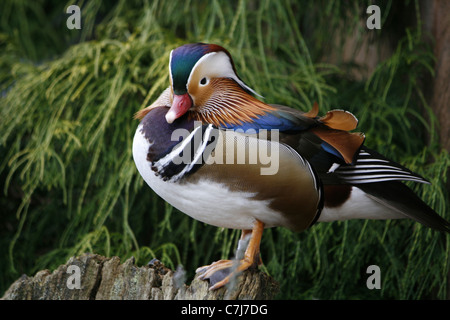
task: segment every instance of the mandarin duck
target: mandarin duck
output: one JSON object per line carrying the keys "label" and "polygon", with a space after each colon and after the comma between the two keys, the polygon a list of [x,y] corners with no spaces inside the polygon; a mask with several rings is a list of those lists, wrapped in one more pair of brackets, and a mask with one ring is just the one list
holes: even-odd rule
{"label": "mandarin duck", "polygon": [[450,224],[427,205],[401,181],[430,182],[401,165],[364,146],[365,135],[353,131],[358,122],[354,114],[341,110],[333,110],[320,117],[317,103],[307,113],[284,106],[263,103],[256,92],[243,82],[237,74],[231,55],[224,47],[212,44],[196,43],[183,45],[171,51],[169,64],[170,86],[149,106],[135,114],[141,121],[137,128],[133,142],[133,157],[138,171],[147,184],[165,201],[196,220],[219,227],[242,230],[241,240],[247,239],[245,251],[236,264],[231,260],[221,260],[197,269],[200,278],[212,280],[210,290],[222,287],[236,274],[261,263],[259,255],[261,237],[265,228],[282,227],[298,232],[308,229],[315,223],[352,219],[390,219],[409,218],[439,231],[450,232]]}

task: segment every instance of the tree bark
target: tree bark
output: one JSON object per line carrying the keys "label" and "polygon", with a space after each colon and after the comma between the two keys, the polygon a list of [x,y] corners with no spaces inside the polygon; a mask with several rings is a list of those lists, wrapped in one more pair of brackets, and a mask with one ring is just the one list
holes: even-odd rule
{"label": "tree bark", "polygon": [[[256,269],[246,271],[237,277],[232,286],[227,286],[213,291],[209,291],[209,282],[195,277],[189,286],[182,282],[182,276],[164,266],[161,262],[157,261],[145,266],[137,267],[133,257],[121,264],[118,257],[107,258],[96,254],[86,254],[79,257],[72,257],[66,264],[62,265],[52,272],[45,270],[40,271],[33,277],[24,275],[14,282],[3,296],[1,300],[222,300],[226,299],[231,300],[268,300],[274,298],[279,289],[278,285],[270,276]],[[78,287],[76,279],[78,271],[79,277]]]}
{"label": "tree bark", "polygon": [[[432,35],[434,46],[434,54],[436,59],[435,70],[435,76],[429,88],[430,93],[429,96],[430,105],[439,122],[439,132],[440,142],[443,148],[450,152],[450,14],[450,1],[446,0],[440,0],[426,1],[422,0],[422,14],[424,17],[424,30],[428,33]],[[447,276],[448,287],[447,294],[447,299],[450,299],[450,271]],[[450,193],[450,171],[447,171],[447,180],[446,187]]]}
{"label": "tree bark", "polygon": [[434,40],[434,54],[436,59],[435,72],[435,76],[432,83],[431,96],[430,103],[440,123],[440,139],[443,148],[450,152],[450,61],[450,2],[446,0],[436,0],[432,1],[423,1],[424,28],[426,32],[430,33]]}

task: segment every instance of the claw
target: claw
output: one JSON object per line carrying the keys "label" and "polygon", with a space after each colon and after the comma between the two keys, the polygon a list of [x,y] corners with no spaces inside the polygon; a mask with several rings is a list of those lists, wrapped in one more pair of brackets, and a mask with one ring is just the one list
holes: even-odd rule
{"label": "claw", "polygon": [[[231,267],[233,262],[230,260],[220,260],[215,262],[210,265],[205,266],[197,268],[196,271],[196,273],[204,274],[206,273],[218,271],[223,269]],[[207,277],[205,276],[201,275],[204,277]]]}
{"label": "claw", "polygon": [[253,262],[248,261],[244,260],[239,260],[241,261],[236,261],[238,264],[236,268],[234,268],[233,272],[232,272],[222,280],[212,285],[209,289],[210,291],[215,290],[229,283],[233,278],[238,276],[241,272],[246,270],[252,266]]}
{"label": "claw", "polygon": [[[257,219],[251,232],[252,236],[244,255],[243,259],[239,260],[220,260],[215,262],[208,266],[203,266],[196,269],[196,273],[199,274],[198,278],[202,280],[209,279],[212,286],[208,290],[215,290],[227,284],[232,279],[242,272],[253,266],[257,266],[261,261],[259,255],[259,248],[263,230],[264,230],[264,224]],[[250,231],[244,229],[243,236],[248,235]]]}

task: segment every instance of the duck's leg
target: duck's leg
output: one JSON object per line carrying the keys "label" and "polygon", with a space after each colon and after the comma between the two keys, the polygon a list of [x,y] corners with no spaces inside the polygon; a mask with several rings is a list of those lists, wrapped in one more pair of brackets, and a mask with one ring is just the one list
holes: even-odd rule
{"label": "duck's leg", "polygon": [[241,240],[243,239],[251,233],[251,237],[246,250],[245,249],[244,257],[240,260],[235,261],[231,260],[220,260],[208,266],[201,267],[196,270],[196,273],[202,273],[199,277],[201,279],[207,279],[217,272],[225,269],[229,269],[232,271],[221,280],[215,283],[209,290],[214,290],[223,286],[229,282],[236,275],[252,266],[260,264],[259,253],[261,240],[264,227],[264,223],[256,220],[252,230],[242,230]]}
{"label": "duck's leg", "polygon": [[[203,266],[196,269],[196,273],[200,273],[199,279],[203,280],[205,279],[209,279],[214,273],[218,271],[222,271],[226,269],[230,269],[237,260],[221,260],[214,262],[210,265]],[[240,259],[241,254],[240,253],[241,249],[243,253],[243,251],[241,247],[241,243],[245,243],[245,245],[248,245],[248,241],[246,241],[246,237],[251,236],[252,230],[250,229],[244,229],[241,234],[240,241],[238,245],[236,259]],[[221,273],[226,274],[223,278],[231,272],[229,270]]]}

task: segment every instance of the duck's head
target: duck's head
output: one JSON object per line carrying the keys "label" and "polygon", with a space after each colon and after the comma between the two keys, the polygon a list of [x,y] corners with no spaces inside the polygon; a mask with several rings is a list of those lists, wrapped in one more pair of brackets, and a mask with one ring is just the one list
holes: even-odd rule
{"label": "duck's head", "polygon": [[[170,124],[187,113],[195,119],[220,126],[245,122],[264,113],[270,107],[252,96],[257,95],[255,91],[245,84],[237,74],[231,55],[226,49],[216,44],[195,43],[181,46],[171,51],[169,64],[170,76],[170,90],[165,90],[165,100],[170,108],[166,115],[166,121]],[[158,106],[154,104],[148,108]]]}
{"label": "duck's head", "polygon": [[233,92],[238,99],[239,93],[256,93],[242,81],[238,76],[230,53],[224,48],[218,45],[212,44],[196,43],[194,44],[187,44],[173,50],[170,55],[170,61],[169,65],[171,86],[173,94],[173,102],[169,111],[166,115],[166,120],[170,123],[190,110],[196,112],[206,113],[210,112],[219,111],[220,100],[224,99],[224,95]]}

